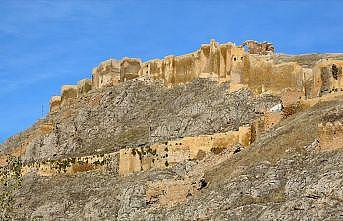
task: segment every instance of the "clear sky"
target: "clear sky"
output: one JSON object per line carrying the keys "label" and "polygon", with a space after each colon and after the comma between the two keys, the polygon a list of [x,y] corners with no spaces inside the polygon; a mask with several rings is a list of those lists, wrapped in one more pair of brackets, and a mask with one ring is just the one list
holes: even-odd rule
{"label": "clear sky", "polygon": [[12,135],[30,126],[42,116],[41,110],[43,104],[44,112],[48,111],[49,97],[60,93],[60,87],[65,84],[74,84],[82,78],[90,77],[92,68],[102,61],[111,57],[120,59],[125,56],[142,58],[144,60],[174,54],[178,55],[190,52],[198,48],[201,43],[207,43],[212,37],[221,43],[230,41],[240,44],[245,40],[250,39],[274,42],[277,52],[294,54],[316,52],[343,52],[343,0],[307,1],[223,1],[168,0],[152,1],[139,0],[135,1],[112,1],[62,0],[54,1],[22,0],[0,0],[0,142]]}

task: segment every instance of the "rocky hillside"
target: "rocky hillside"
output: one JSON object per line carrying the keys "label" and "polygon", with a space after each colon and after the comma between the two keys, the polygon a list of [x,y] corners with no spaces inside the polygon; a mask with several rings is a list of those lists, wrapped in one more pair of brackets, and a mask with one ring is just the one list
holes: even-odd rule
{"label": "rocky hillside", "polygon": [[[67,176],[41,177],[34,174],[25,177],[23,184],[16,197],[20,206],[18,212],[18,219],[27,220],[33,219],[44,220],[198,220],[343,220],[343,200],[342,184],[343,180],[342,149],[328,152],[317,152],[316,126],[327,113],[334,111],[343,112],[342,99],[336,101],[324,103],[290,117],[262,136],[249,148],[243,149],[217,164],[211,166],[203,167],[211,157],[219,157],[213,154],[200,161],[193,161],[183,162],[166,170],[139,173],[126,177],[119,177],[115,174],[110,172],[88,172]],[[193,176],[195,170],[204,174],[205,183],[194,196],[190,195],[184,202],[167,206],[158,206],[146,202],[147,184],[150,181],[174,179],[183,180]]]}
{"label": "rocky hillside", "polygon": [[[251,64],[251,70],[244,75],[237,70],[230,74],[240,80],[233,85],[231,80],[219,81],[209,77],[203,78],[197,77],[185,83],[170,86],[157,79],[138,77],[109,86],[97,87],[66,100],[70,94],[63,94],[57,109],[25,131],[13,136],[0,145],[0,218],[4,220],[311,220],[343,220],[343,95],[341,86],[342,72],[340,55],[304,55],[300,56],[272,55],[244,55]],[[326,61],[313,69],[313,76],[308,78],[297,78],[305,75],[304,68],[308,69],[322,59],[336,59],[331,63]],[[319,96],[307,97],[307,82],[311,80]],[[282,84],[275,86],[273,81],[279,78]],[[289,82],[293,85],[291,90],[284,90]],[[162,159],[163,165],[155,163],[156,159]],[[259,74],[268,73],[269,74],[262,79]],[[313,80],[325,76],[322,82]],[[118,173],[124,166],[126,173]],[[258,70],[260,63],[267,66]],[[274,61],[263,60],[266,56]],[[102,75],[98,71],[100,84]],[[322,90],[324,86],[331,90]]]}
{"label": "rocky hillside", "polygon": [[[251,122],[260,115],[256,111],[261,105],[269,108],[281,102],[278,98],[268,95],[256,97],[248,90],[241,90],[234,93],[228,93],[228,84],[220,84],[204,79],[197,79],[185,85],[168,88],[156,82],[136,81],[129,81],[104,90],[95,90],[82,97],[60,111],[52,113],[31,128],[13,137],[5,142],[2,147],[3,151],[9,150],[18,146],[30,136],[34,137],[24,155],[22,160],[27,161],[59,158],[69,156],[75,156],[96,154],[112,152],[124,147],[145,146],[152,143],[190,136],[220,132],[236,129],[240,126]],[[45,136],[35,128],[45,124],[52,125],[51,132]]]}

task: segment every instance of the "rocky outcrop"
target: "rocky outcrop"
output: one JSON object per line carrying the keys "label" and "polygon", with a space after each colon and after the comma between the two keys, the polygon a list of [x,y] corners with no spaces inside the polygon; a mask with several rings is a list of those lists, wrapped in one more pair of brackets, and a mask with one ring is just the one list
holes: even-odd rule
{"label": "rocky outcrop", "polygon": [[49,102],[50,108],[50,112],[54,112],[59,110],[60,109],[61,101],[61,96],[52,96],[50,100],[50,104]]}
{"label": "rocky outcrop", "polygon": [[165,85],[170,85],[188,82],[198,77],[212,74],[218,76],[219,80],[223,81],[228,80],[232,73],[239,71],[244,59],[244,49],[240,46],[236,46],[232,43],[218,44],[215,40],[211,40],[210,44],[203,44],[199,50],[189,54],[178,56],[168,56],[163,59],[156,59],[143,63],[142,68],[140,71],[140,75],[147,75],[156,80],[162,80]]}
{"label": "rocky outcrop", "polygon": [[325,94],[333,92],[342,91],[343,89],[343,80],[342,73],[343,61],[335,60],[323,60],[325,61],[320,61],[314,66],[313,70],[314,80],[314,84],[312,94],[316,96],[321,96]]}
{"label": "rocky outcrop", "polygon": [[264,55],[273,54],[274,52],[274,47],[272,43],[268,42],[259,42],[252,40],[248,40],[243,43],[243,46],[247,46],[248,48],[248,52],[251,54],[255,54]]}
{"label": "rocky outcrop", "polygon": [[120,73],[121,75],[120,64],[122,62],[114,59],[110,59],[100,63],[97,67],[92,70],[92,84],[93,88],[101,88],[111,86],[120,82]]}
{"label": "rocky outcrop", "polygon": [[37,130],[31,130],[13,138],[6,142],[5,149],[12,149],[25,142],[26,150],[22,160],[29,161],[40,161],[50,159],[66,158],[64,156],[83,156],[114,152],[126,147],[150,146],[155,143],[179,139],[183,137],[195,136],[238,130],[242,126],[251,122],[261,114],[255,114],[255,108],[259,105],[265,103],[269,108],[280,102],[278,98],[271,96],[255,96],[248,90],[242,90],[232,93],[227,92],[227,86],[205,79],[198,79],[188,84],[177,87],[168,88],[158,84],[158,82],[134,81],[128,81],[102,91],[91,91],[76,99],[77,90],[72,86],[72,99],[67,92],[68,105],[62,105],[61,110],[48,115],[44,122],[52,125],[50,133],[40,133],[41,125],[36,125]]}
{"label": "rocky outcrop", "polygon": [[[342,216],[342,144],[343,92],[341,88],[342,63],[339,55],[318,55],[289,56],[273,54],[273,47],[267,43],[245,42],[250,49],[248,53],[244,51],[244,46],[236,46],[232,43],[218,44],[214,40],[192,53],[179,56],[171,56],[142,63],[139,59],[125,58],[119,61],[112,59],[104,62],[94,69],[92,78],[79,81],[77,85],[62,86],[61,96],[53,97],[50,102],[50,113],[26,130],[10,138],[0,145],[0,166],[7,166],[7,156],[19,157],[22,162],[18,175],[23,177],[22,187],[13,192],[14,220],[239,220],[339,220]],[[0,194],[7,188],[6,183],[0,187]],[[1,177],[5,167],[0,167]],[[320,58],[331,58],[324,61]]]}
{"label": "rocky outcrop", "polygon": [[[254,93],[259,94],[267,92],[278,96],[282,96],[291,113],[294,108],[294,104],[303,99],[313,98],[328,93],[342,90],[342,62],[339,55],[310,56],[310,55],[288,57],[284,55],[274,54],[274,48],[272,44],[267,42],[246,41],[240,46],[230,43],[219,44],[213,38],[210,43],[201,45],[200,49],[188,54],[177,56],[171,55],[167,56],[162,59],[155,59],[142,63],[140,59],[126,57],[121,60],[110,59],[99,64],[92,72],[92,82],[86,79],[79,82],[77,86],[67,85],[61,88],[63,93],[70,93],[63,96],[62,93],[61,105],[65,104],[63,97],[70,98],[74,98],[86,93],[94,89],[100,89],[114,86],[114,85],[135,79],[140,80],[153,80],[162,82],[165,85],[170,87],[189,82],[197,78],[205,78],[219,83],[226,82],[230,84],[229,91],[233,92],[243,88],[250,88]],[[79,92],[76,96],[71,90],[72,87]],[[54,111],[59,109],[56,103],[53,109]],[[246,45],[248,48],[248,53],[243,49]],[[66,102],[67,106],[71,102]],[[321,60],[322,57],[327,59]],[[293,103],[291,106],[289,102]]]}

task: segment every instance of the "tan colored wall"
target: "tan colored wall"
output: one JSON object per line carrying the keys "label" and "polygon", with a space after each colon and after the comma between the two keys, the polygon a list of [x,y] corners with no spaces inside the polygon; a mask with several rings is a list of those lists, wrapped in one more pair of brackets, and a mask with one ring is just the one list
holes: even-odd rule
{"label": "tan colored wall", "polygon": [[119,82],[120,80],[120,67],[121,61],[119,61],[114,59],[110,59],[100,63],[97,67],[93,69],[92,74],[92,87],[95,88],[101,88],[111,86]]}
{"label": "tan colored wall", "polygon": [[[324,60],[326,61],[321,61],[317,62],[313,68],[313,79],[314,85],[312,91],[312,97],[320,96],[329,92],[339,90],[337,91],[341,91],[343,88],[343,78],[342,73],[343,61],[335,60]],[[337,79],[334,78],[333,69],[333,65],[334,65],[338,68],[340,73],[338,73]]]}
{"label": "tan colored wall", "polygon": [[116,166],[117,159],[119,152],[114,152],[114,153],[102,155],[103,156],[97,155],[89,156],[72,158],[68,158],[60,160],[53,160],[36,163],[27,164],[23,166],[21,172],[23,176],[29,173],[34,172],[41,176],[52,176],[58,174],[73,174],[86,171],[93,170],[100,170],[109,169],[116,170],[117,164]]}
{"label": "tan colored wall", "polygon": [[126,57],[121,61],[120,66],[120,81],[122,82],[136,78],[139,76],[139,72],[141,68],[142,63],[140,59],[134,58],[130,58]]}
{"label": "tan colored wall", "polygon": [[50,112],[55,112],[59,110],[61,106],[67,105],[74,99],[75,99],[80,96],[89,92],[92,88],[92,81],[89,79],[83,79],[78,82],[78,85],[66,85],[62,86],[61,91],[61,96],[52,96],[50,100]]}
{"label": "tan colored wall", "polygon": [[61,106],[66,105],[74,99],[78,97],[79,91],[79,86],[77,85],[63,85],[61,91]]}
{"label": "tan colored wall", "polygon": [[50,112],[54,112],[59,110],[60,109],[61,101],[61,96],[52,96],[50,100]]}
{"label": "tan colored wall", "polygon": [[242,83],[245,84],[257,94],[268,91],[269,92],[276,95],[280,95],[283,90],[288,88],[294,91],[304,91],[304,78],[305,76],[303,68],[296,62],[290,62],[279,64],[274,64],[272,60],[269,60],[263,57],[251,55],[246,57],[246,60],[244,64],[242,78]]}
{"label": "tan colored wall", "polygon": [[243,84],[242,79],[246,57],[244,52],[244,48],[242,47],[233,47],[232,49],[230,73],[230,83],[235,84]]}
{"label": "tan colored wall", "polygon": [[163,169],[168,167],[168,166],[184,160],[188,160],[191,159],[190,153],[189,149],[182,146],[178,147],[173,146],[166,144],[157,144],[150,147],[140,148],[129,148],[120,150],[119,173],[120,175],[125,176],[131,173],[142,171],[146,171],[152,169]]}
{"label": "tan colored wall", "polygon": [[322,151],[335,150],[333,149],[343,148],[343,127],[342,122],[338,121],[336,121],[332,123],[331,122],[323,123],[319,124],[317,132],[318,134],[319,145],[318,150]]}
{"label": "tan colored wall", "polygon": [[[250,145],[252,141],[252,133],[250,125],[245,127],[240,127],[238,131],[232,131],[223,133],[219,133],[211,135],[203,135],[196,137],[186,137],[179,140],[169,141],[168,142],[155,144],[150,147],[140,148],[127,148],[110,154],[106,154],[102,156],[97,155],[41,162],[24,165],[22,172],[23,175],[34,171],[43,176],[50,176],[55,174],[64,173],[71,174],[84,171],[98,169],[102,169],[113,161],[114,158],[119,157],[119,165],[118,169],[119,174],[124,176],[134,172],[145,171],[153,169],[163,169],[182,161],[193,159],[197,159],[199,152],[216,152],[216,149],[220,150],[229,148],[239,143],[244,146]],[[53,124],[45,124],[40,127],[40,131],[36,134],[44,134],[51,133],[53,129]],[[19,149],[14,149],[10,155],[17,156],[22,156],[25,152],[28,143],[24,143]],[[6,157],[1,155],[0,158],[1,162],[5,163]]]}
{"label": "tan colored wall", "polygon": [[141,161],[142,155],[141,157],[143,151],[139,152],[139,149],[137,152],[135,148],[127,148],[125,149],[121,149],[120,151],[120,155],[119,160],[120,158],[119,167],[119,173],[120,175],[124,175],[130,171],[131,173],[138,172],[142,170],[143,170]]}
{"label": "tan colored wall", "polygon": [[241,71],[240,70],[243,65],[244,55],[244,48],[240,46],[235,46],[233,43],[219,44],[213,40],[211,40],[210,44],[203,44],[199,50],[191,53],[179,56],[168,56],[163,59],[156,59],[143,63],[139,74],[140,76],[149,75],[154,79],[162,80],[167,85],[178,84],[188,82],[199,77],[208,77],[214,80],[224,81],[230,79],[231,72],[236,74],[237,81],[239,84],[239,80]]}
{"label": "tan colored wall", "polygon": [[270,78],[272,75],[272,69],[273,63],[264,59],[260,59],[259,57],[251,56],[246,56],[246,58],[244,62],[243,73],[241,77],[241,83],[248,85],[249,88],[254,92],[258,94],[263,93],[266,89],[264,88],[268,89],[271,84],[271,82]]}
{"label": "tan colored wall", "polygon": [[85,94],[89,92],[92,88],[92,80],[90,79],[83,79],[78,82],[79,90],[79,94]]}
{"label": "tan colored wall", "polygon": [[119,174],[124,176],[134,172],[150,170],[151,169],[163,169],[169,166],[185,160],[193,159],[197,159],[199,152],[207,152],[229,148],[239,143],[244,146],[248,146],[252,141],[251,136],[251,126],[241,127],[240,126],[239,131],[232,131],[210,135],[203,135],[195,137],[187,137],[177,140],[155,144],[149,147],[141,148],[132,148],[120,150]]}

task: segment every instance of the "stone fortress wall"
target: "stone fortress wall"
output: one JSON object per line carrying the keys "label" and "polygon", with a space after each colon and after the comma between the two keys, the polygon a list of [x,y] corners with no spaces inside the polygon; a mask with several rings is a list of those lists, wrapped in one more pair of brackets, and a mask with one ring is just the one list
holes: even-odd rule
{"label": "stone fortress wall", "polygon": [[284,106],[291,106],[299,100],[313,98],[333,92],[341,91],[343,88],[343,82],[342,73],[343,61],[339,60],[327,59],[318,61],[311,67],[306,67],[297,62],[284,62],[280,64],[275,62],[273,58],[274,46],[268,42],[258,42],[250,40],[245,42],[240,46],[230,43],[219,44],[215,40],[211,40],[209,44],[204,44],[197,50],[191,53],[179,56],[170,55],[160,59],[154,59],[143,63],[140,59],[126,57],[121,60],[110,59],[103,62],[92,71],[92,79],[84,79],[79,81],[77,85],[66,85],[61,88],[61,96],[53,96],[50,101],[50,112],[58,111],[61,106],[68,105],[73,99],[83,95],[93,89],[99,89],[112,86],[124,81],[135,79],[152,79],[161,81],[167,86],[171,86],[188,82],[196,78],[206,78],[220,82],[230,82],[229,90],[234,91],[244,87],[250,88],[254,93],[259,94],[266,92],[281,96],[284,102]]}
{"label": "stone fortress wall", "polygon": [[34,171],[41,176],[49,176],[59,174],[73,174],[78,172],[82,172],[90,170],[109,170],[120,173],[123,177],[132,173],[157,169],[164,169],[179,162],[187,160],[196,160],[201,158],[205,154],[209,152],[217,153],[232,147],[237,144],[248,147],[252,141],[251,128],[249,125],[244,127],[240,127],[238,131],[231,131],[223,133],[218,133],[210,135],[204,135],[193,137],[187,137],[177,140],[168,141],[161,143],[154,144],[148,147],[128,148],[121,149],[120,151],[107,154],[69,158],[58,160],[51,160],[40,162],[26,163],[22,169],[22,176]]}
{"label": "stone fortress wall", "polygon": [[[294,61],[290,62],[277,63],[273,61],[274,46],[267,42],[246,41],[241,47],[231,43],[219,44],[213,40],[208,44],[204,44],[195,52],[179,56],[167,56],[162,59],[155,59],[144,63],[139,59],[126,57],[121,60],[110,59],[103,62],[92,71],[92,79],[83,79],[76,85],[64,85],[61,90],[61,96],[53,96],[50,101],[50,112],[55,112],[60,110],[62,106],[68,106],[77,98],[82,96],[90,91],[112,86],[125,81],[135,79],[152,79],[162,81],[167,87],[187,82],[197,78],[208,78],[219,82],[229,82],[229,90],[234,91],[246,86],[257,95],[264,93],[270,93],[281,97],[282,103],[281,109],[276,111],[263,110],[263,116],[254,123],[251,128],[240,128],[240,131],[232,131],[225,134],[207,135],[190,138],[184,138],[178,141],[169,141],[165,144],[156,144],[146,149],[132,148],[124,149],[119,152],[119,162],[119,173],[123,175],[144,170],[164,168],[168,165],[187,159],[196,159],[199,153],[206,152],[220,148],[227,148],[237,143],[246,146],[250,143],[261,133],[271,128],[282,119],[295,112],[298,107],[305,108],[312,106],[320,101],[334,99],[336,95],[341,94],[343,88],[342,71],[343,61],[331,59],[319,60],[311,68]],[[13,149],[10,155],[22,156],[28,143],[23,144]],[[53,125],[38,125],[35,134],[49,133]],[[0,164],[4,164],[7,156],[0,156]],[[325,140],[324,132],[319,135]],[[47,174],[57,172],[51,169]],[[73,171],[72,166],[65,171]],[[27,139],[29,143],[33,137]],[[249,52],[244,51],[246,46]],[[219,140],[224,144],[218,144]],[[38,170],[43,170],[46,166]]]}
{"label": "stone fortress wall", "polygon": [[79,172],[83,172],[93,170],[110,170],[113,172],[117,172],[118,165],[118,161],[119,153],[115,152],[109,154],[88,156],[69,158],[58,160],[51,160],[40,162],[28,163],[23,166],[21,172],[23,176],[29,173],[34,172],[41,176],[50,176],[58,174],[74,174]]}
{"label": "stone fortress wall", "polygon": [[231,131],[223,133],[218,133],[210,135],[203,135],[195,137],[186,137],[178,140],[168,141],[161,143],[155,144],[147,148],[135,148],[121,149],[120,151],[119,174],[124,176],[134,172],[145,171],[153,169],[163,169],[182,161],[187,160],[195,160],[201,158],[205,154],[209,152],[220,152],[224,149],[231,148],[235,145],[239,144],[245,147],[249,146],[252,141],[251,129],[250,125],[245,127],[240,127],[238,131]]}

